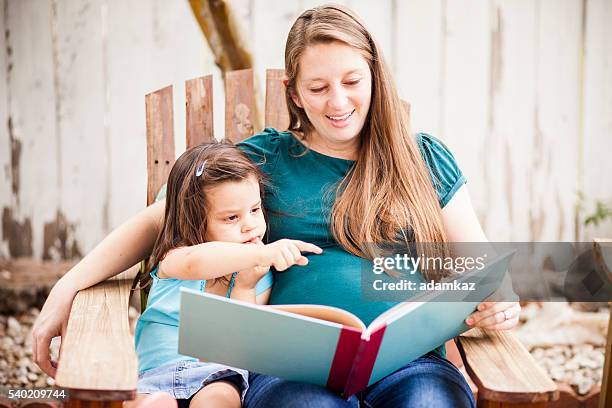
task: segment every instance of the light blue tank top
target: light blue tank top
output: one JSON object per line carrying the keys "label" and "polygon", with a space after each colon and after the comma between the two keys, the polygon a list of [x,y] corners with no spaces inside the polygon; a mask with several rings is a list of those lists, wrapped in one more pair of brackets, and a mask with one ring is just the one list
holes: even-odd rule
{"label": "light blue tank top", "polygon": [[[186,360],[198,361],[197,359],[178,354],[178,334],[180,299],[180,288],[185,287],[193,290],[204,291],[206,280],[183,280],[171,278],[158,278],[157,273],[157,266],[150,274],[153,279],[148,298],[147,306],[137,322],[135,333],[135,344],[138,357],[140,373],[170,363]],[[256,284],[256,292],[258,296],[273,285],[273,276],[270,271]]]}

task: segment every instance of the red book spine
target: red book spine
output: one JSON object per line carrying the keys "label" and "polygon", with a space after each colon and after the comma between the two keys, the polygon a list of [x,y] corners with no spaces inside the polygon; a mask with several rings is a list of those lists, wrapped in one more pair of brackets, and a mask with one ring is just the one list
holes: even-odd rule
{"label": "red book spine", "polygon": [[375,330],[370,336],[369,341],[361,340],[359,348],[356,355],[352,370],[342,393],[343,397],[348,398],[352,395],[366,388],[370,379],[372,372],[385,331],[387,325],[384,325]]}
{"label": "red book spine", "polygon": [[361,332],[351,327],[343,326],[339,337],[334,356],[328,377],[326,387],[339,394],[344,390],[353,366],[354,360],[361,341]]}

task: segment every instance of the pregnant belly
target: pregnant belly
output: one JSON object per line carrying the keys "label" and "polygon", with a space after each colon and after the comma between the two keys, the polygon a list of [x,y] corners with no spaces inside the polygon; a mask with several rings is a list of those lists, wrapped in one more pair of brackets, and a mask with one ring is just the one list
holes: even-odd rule
{"label": "pregnant belly", "polygon": [[396,304],[397,302],[381,302],[366,301],[362,293],[361,281],[362,269],[367,273],[371,273],[372,267],[370,262],[346,252],[338,247],[324,248],[324,252],[319,255],[308,255],[309,264],[305,266],[294,266],[284,272],[275,273],[275,281],[270,300],[270,304],[319,304],[337,307],[348,311],[354,314],[367,324],[384,311]]}

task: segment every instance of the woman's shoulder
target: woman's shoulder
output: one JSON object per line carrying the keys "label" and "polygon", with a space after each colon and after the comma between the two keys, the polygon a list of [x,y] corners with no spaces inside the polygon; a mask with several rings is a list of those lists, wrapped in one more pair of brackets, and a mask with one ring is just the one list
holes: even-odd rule
{"label": "woman's shoulder", "polygon": [[259,133],[255,134],[237,144],[239,145],[237,146],[247,153],[253,152],[267,154],[278,154],[279,151],[282,145],[290,142],[292,138],[291,132],[285,131],[279,131],[274,128],[265,128]]}
{"label": "woman's shoulder", "polygon": [[248,138],[238,144],[238,147],[248,155],[252,161],[258,164],[263,171],[269,174],[273,172],[280,157],[288,151],[288,146],[296,140],[289,131],[279,131],[273,128],[265,128],[263,131]]}
{"label": "woman's shoulder", "polygon": [[461,171],[456,159],[448,147],[441,141],[437,138],[427,133],[417,133],[415,136],[423,158],[432,178],[439,200],[441,207],[444,207],[450,200],[455,193],[466,181],[465,177]]}

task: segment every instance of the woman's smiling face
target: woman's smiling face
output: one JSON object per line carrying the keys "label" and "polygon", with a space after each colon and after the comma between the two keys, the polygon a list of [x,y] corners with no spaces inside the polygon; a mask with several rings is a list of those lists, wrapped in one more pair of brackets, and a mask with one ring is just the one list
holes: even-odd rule
{"label": "woman's smiling face", "polygon": [[367,61],[358,50],[340,42],[331,42],[312,45],[306,48],[300,58],[299,69],[296,84],[297,94],[292,95],[293,102],[304,110],[315,130],[308,138],[309,146],[322,153],[341,158],[355,159],[359,145],[358,137],[368,114],[370,106],[372,81],[370,69]]}

